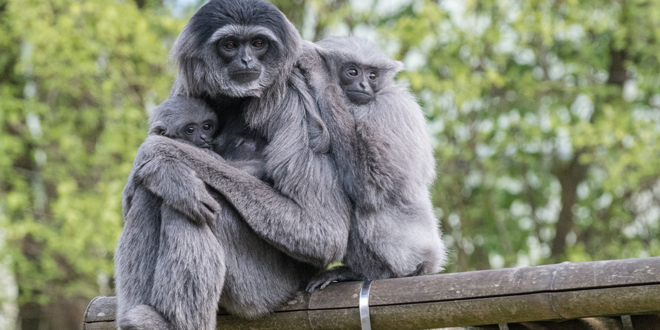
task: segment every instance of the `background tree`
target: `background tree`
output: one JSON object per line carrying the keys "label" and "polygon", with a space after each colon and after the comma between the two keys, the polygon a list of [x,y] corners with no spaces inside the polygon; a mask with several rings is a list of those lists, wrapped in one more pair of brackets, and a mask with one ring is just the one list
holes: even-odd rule
{"label": "background tree", "polygon": [[[454,1],[409,0],[273,0],[309,40],[317,40],[330,35],[357,35],[376,40],[386,52],[407,64],[399,79],[410,84],[427,113],[438,159],[438,179],[432,195],[451,255],[450,272],[571,261],[637,257],[660,254],[660,77],[660,0],[566,1],[562,0]],[[0,283],[16,283],[0,293],[11,304],[0,305],[0,315],[11,321],[12,306],[18,306],[21,329],[69,329],[79,327],[86,304],[94,295],[112,295],[113,251],[122,227],[121,192],[138,147],[146,135],[148,113],[167,96],[175,73],[168,65],[167,53],[174,39],[201,2],[181,11],[182,2],[155,0],[0,0],[0,243]],[[13,328],[0,318],[0,328]]]}
{"label": "background tree", "polygon": [[27,0],[23,1],[1,1],[0,22],[3,32],[0,37],[0,110],[0,164],[0,218],[7,243],[3,248],[18,285],[19,320],[23,329],[72,329],[80,327],[81,316],[90,297],[100,294],[112,294],[113,251],[121,229],[121,192],[138,146],[145,137],[147,112],[167,96],[173,79],[167,64],[168,49],[186,20],[173,18],[165,7],[145,2]]}
{"label": "background tree", "polygon": [[454,245],[456,263],[450,268],[455,271],[542,263],[658,255],[659,181],[659,125],[658,35],[660,31],[656,14],[660,3],[656,1],[475,1],[456,7],[425,1],[414,3],[381,23],[383,33],[398,44],[393,54],[413,65],[404,76],[429,112],[433,133],[438,139],[437,151],[439,175],[434,196],[448,244]]}

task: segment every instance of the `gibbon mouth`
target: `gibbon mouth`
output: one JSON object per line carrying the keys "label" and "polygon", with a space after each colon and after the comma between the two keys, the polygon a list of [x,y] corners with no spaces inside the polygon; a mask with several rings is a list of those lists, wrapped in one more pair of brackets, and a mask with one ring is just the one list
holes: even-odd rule
{"label": "gibbon mouth", "polygon": [[240,71],[234,71],[231,75],[232,80],[233,80],[240,83],[246,83],[251,82],[259,78],[261,74],[261,70],[242,70]]}
{"label": "gibbon mouth", "polygon": [[346,97],[353,103],[359,105],[364,105],[370,102],[374,99],[374,95],[367,92],[361,91],[357,91],[347,90],[346,93]]}
{"label": "gibbon mouth", "polygon": [[372,94],[369,93],[364,91],[358,91],[351,90],[347,91],[347,93],[354,94],[359,94],[364,95],[370,97],[372,97]]}
{"label": "gibbon mouth", "polygon": [[206,149],[210,149],[211,147],[211,145],[207,143],[199,146],[198,146],[199,148]]}

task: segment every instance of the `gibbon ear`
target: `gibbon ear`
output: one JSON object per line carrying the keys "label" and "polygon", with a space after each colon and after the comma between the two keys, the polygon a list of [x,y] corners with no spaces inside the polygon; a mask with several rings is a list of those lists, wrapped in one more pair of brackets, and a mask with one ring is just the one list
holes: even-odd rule
{"label": "gibbon ear", "polygon": [[404,70],[404,64],[400,61],[393,60],[392,66],[391,70],[395,73],[397,73]]}
{"label": "gibbon ear", "polygon": [[163,122],[162,121],[158,121],[153,124],[148,133],[150,135],[166,135],[167,130]]}

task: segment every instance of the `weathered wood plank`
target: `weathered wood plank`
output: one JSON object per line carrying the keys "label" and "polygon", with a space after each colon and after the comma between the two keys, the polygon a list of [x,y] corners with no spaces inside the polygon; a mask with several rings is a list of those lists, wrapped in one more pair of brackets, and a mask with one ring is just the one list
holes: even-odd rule
{"label": "weathered wood plank", "polygon": [[576,263],[565,263],[543,266],[469,272],[438,275],[421,276],[412,278],[401,278],[376,281],[372,284],[370,305],[382,305],[460,299],[524,293],[543,292],[586,288],[631,285],[645,283],[660,283],[660,257],[631,259]]}
{"label": "weathered wood plank", "polygon": [[559,292],[552,294],[553,304],[553,308],[562,319],[566,319],[581,318],[591,316],[619,315],[634,314],[646,314],[660,311],[660,284],[646,285],[635,286]]}
{"label": "weathered wood plank", "polygon": [[[598,317],[596,318],[590,318],[561,321],[545,321],[518,323],[507,324],[510,330],[582,330],[586,329],[599,330],[625,330],[620,317]],[[657,330],[660,324],[660,315],[633,315],[631,318],[634,330]],[[99,322],[95,323],[86,323],[82,330],[116,330],[116,326],[114,322]],[[447,330],[498,330],[501,328],[497,325],[487,325],[466,328],[460,327],[443,328]],[[231,328],[234,329],[256,329],[252,327],[247,327],[243,324],[240,328]],[[354,329],[358,330],[360,327],[354,328],[337,327],[332,329]],[[284,326],[284,330],[292,328]]]}
{"label": "weathered wood plank", "polygon": [[318,290],[311,294],[309,308],[313,309],[348,308],[352,307],[357,308],[359,300],[359,294],[362,286],[362,282],[343,282],[339,283],[335,283],[322,290]]}
{"label": "weathered wood plank", "polygon": [[546,320],[563,320],[597,316],[632,314],[639,314],[660,311],[660,285],[597,289],[563,292],[505,296],[412,304],[370,307],[373,329],[397,329],[404,330],[483,325],[505,323],[516,323]]}
{"label": "weathered wood plank", "polygon": [[113,322],[97,322],[89,323],[85,322],[83,326],[83,330],[116,330],[117,328],[116,324],[113,320]]}
{"label": "weathered wood plank", "polygon": [[556,265],[499,270],[475,271],[471,272],[421,276],[410,278],[401,278],[376,281],[372,283],[371,290],[370,305],[383,305],[450,300],[536,292],[551,291],[552,276]]}
{"label": "weathered wood plank", "polygon": [[116,297],[108,297],[100,296],[93,299],[87,307],[84,318],[86,322],[98,322],[115,321],[116,317]]}
{"label": "weathered wood plank", "polygon": [[[660,257],[651,258],[562,264],[523,268],[495,270],[380,280],[372,284],[370,303],[370,311],[373,328],[385,330],[428,329],[446,327],[473,326],[540,321],[574,319],[601,316],[660,313]],[[329,330],[359,330],[358,294],[361,286],[360,282],[335,283],[324,290],[311,294],[300,292],[285,306],[267,317],[250,321],[237,318],[222,311],[218,316],[218,329]],[[104,329],[114,322],[116,302],[115,297],[97,297],[89,304],[85,317],[85,329]]]}
{"label": "weathered wood plank", "polygon": [[628,259],[578,263],[571,263],[567,262],[558,264],[557,273],[553,281],[552,290],[563,290],[581,288],[598,287],[619,286],[644,283],[660,283],[660,257],[654,257],[652,258]]}

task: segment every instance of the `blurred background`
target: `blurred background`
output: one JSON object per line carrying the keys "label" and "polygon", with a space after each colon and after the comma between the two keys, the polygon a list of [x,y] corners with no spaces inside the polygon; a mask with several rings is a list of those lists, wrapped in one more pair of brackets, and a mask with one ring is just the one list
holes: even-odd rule
{"label": "blurred background", "polygon": [[[660,256],[660,0],[441,0],[273,0],[308,40],[318,40],[330,35],[355,35],[375,40],[386,52],[407,65],[399,80],[408,83],[426,112],[436,149],[438,176],[432,195],[450,255],[449,272],[579,261]],[[168,50],[187,20],[203,2],[193,0],[0,0],[0,329],[80,329],[84,308],[94,295],[113,295],[113,252],[122,227],[121,193],[137,150],[146,135],[148,113],[167,97],[175,71],[168,62]]]}

